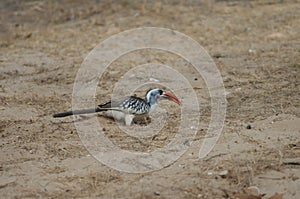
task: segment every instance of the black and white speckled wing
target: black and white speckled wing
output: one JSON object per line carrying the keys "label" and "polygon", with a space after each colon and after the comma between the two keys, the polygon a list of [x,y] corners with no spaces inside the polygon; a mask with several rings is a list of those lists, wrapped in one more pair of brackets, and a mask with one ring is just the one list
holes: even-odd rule
{"label": "black and white speckled wing", "polygon": [[117,100],[113,100],[103,104],[98,105],[98,109],[105,111],[106,110],[110,110],[119,111],[130,114],[138,114],[136,115],[144,114],[148,113],[150,109],[150,106],[145,100],[138,97],[132,96]]}

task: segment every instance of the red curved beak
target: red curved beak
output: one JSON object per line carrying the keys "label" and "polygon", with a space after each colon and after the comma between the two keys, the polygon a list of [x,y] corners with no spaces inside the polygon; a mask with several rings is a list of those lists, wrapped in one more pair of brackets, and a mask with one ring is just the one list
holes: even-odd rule
{"label": "red curved beak", "polygon": [[168,93],[164,92],[161,96],[166,99],[170,100],[178,104],[179,105],[181,105],[181,103],[177,97],[170,93]]}

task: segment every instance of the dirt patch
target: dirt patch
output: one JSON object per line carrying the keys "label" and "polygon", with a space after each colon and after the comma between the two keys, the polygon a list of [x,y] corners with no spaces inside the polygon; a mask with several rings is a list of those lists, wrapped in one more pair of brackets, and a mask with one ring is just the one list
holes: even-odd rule
{"label": "dirt patch", "polygon": [[[0,193],[3,198],[73,197],[128,198],[222,198],[235,197],[237,193],[247,193],[247,187],[256,186],[265,199],[277,193],[283,193],[283,198],[300,198],[299,186],[300,143],[299,139],[300,127],[300,80],[300,32],[300,6],[299,1],[177,1],[165,1],[153,3],[145,1],[122,1],[118,4],[111,1],[1,1],[0,6],[0,51],[0,129],[1,139]],[[210,100],[204,81],[193,73],[187,63],[173,55],[160,52],[142,52],[131,60],[125,57],[113,64],[122,68],[114,72],[113,67],[104,75],[97,91],[98,102],[109,99],[114,84],[129,68],[150,60],[162,64],[175,64],[190,81],[200,102],[201,110],[200,126],[194,142],[187,152],[177,161],[168,167],[158,171],[142,174],[131,174],[119,172],[100,163],[91,156],[81,142],[74,126],[72,118],[54,119],[50,115],[71,108],[72,93],[73,85],[77,71],[86,55],[101,41],[116,33],[133,28],[146,26],[165,27],[185,33],[201,44],[213,58],[223,77],[228,102],[225,128],[217,144],[209,155],[203,160],[198,159],[199,146],[205,136],[210,118]],[[162,105],[170,109],[169,119],[162,134],[154,138],[136,139],[122,133],[114,121],[99,117],[99,121],[105,125],[107,136],[124,149],[139,151],[153,150],[166,144],[174,135],[176,124],[180,117],[176,112],[176,108],[166,103]],[[136,94],[142,96],[145,88],[141,88]]]}

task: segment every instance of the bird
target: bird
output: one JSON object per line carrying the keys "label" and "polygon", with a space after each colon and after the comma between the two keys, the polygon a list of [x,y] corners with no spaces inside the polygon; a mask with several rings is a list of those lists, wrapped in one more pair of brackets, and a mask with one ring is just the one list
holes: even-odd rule
{"label": "bird", "polygon": [[132,125],[133,120],[135,116],[141,115],[145,115],[151,113],[155,110],[157,106],[159,101],[166,99],[174,102],[180,106],[181,104],[178,98],[174,95],[170,93],[166,92],[159,88],[155,88],[147,91],[144,99],[134,96],[127,96],[123,98],[116,100],[111,100],[99,105],[95,108],[86,109],[70,111],[58,113],[53,115],[54,118],[58,118],[63,117],[74,115],[85,114],[100,112],[104,113],[103,115],[108,117],[112,117],[117,120],[123,120],[126,126]]}

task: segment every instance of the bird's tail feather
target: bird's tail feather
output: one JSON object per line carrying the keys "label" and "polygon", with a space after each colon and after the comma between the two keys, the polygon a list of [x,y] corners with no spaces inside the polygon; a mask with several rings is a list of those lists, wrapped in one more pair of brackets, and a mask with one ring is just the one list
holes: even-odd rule
{"label": "bird's tail feather", "polygon": [[77,110],[64,112],[58,113],[53,115],[54,118],[63,117],[69,116],[72,115],[86,114],[90,113],[94,113],[102,111],[102,110],[98,108],[94,109],[96,108],[90,108],[92,109],[87,109]]}

